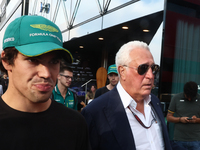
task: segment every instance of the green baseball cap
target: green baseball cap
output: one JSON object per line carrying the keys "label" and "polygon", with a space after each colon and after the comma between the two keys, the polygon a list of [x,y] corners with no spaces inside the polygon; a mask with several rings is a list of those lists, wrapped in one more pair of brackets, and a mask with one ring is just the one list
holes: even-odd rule
{"label": "green baseball cap", "polygon": [[110,65],[108,69],[108,73],[106,74],[114,73],[118,74],[116,66],[116,64],[112,64],[114,65]]}
{"label": "green baseball cap", "polygon": [[63,57],[66,62],[71,63],[73,62],[73,58],[71,54],[67,49],[63,48],[62,34],[58,26],[49,20],[41,16],[30,16],[26,15],[18,18],[9,24],[5,32],[3,40],[3,49],[10,47],[14,47],[21,53],[26,56],[30,57],[37,56],[53,51],[59,50],[64,51]]}

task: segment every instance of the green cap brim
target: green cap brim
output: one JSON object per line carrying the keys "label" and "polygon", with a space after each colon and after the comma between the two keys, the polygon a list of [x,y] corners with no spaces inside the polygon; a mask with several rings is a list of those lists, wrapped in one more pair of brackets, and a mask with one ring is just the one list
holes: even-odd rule
{"label": "green cap brim", "polygon": [[[72,63],[73,62],[73,58],[70,52],[66,49],[65,49],[57,44],[56,44],[52,42],[39,42],[41,43],[26,44],[28,45],[15,46],[16,49],[21,53],[26,56],[32,57],[37,56],[53,51],[60,50],[58,51],[62,50],[61,51],[65,52],[63,56],[62,56],[65,61],[69,63]],[[29,49],[29,51],[26,50]]]}

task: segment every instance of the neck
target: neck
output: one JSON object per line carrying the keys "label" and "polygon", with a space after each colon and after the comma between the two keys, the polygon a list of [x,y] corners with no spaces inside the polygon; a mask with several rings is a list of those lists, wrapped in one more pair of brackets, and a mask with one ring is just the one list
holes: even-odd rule
{"label": "neck", "polygon": [[109,83],[106,87],[110,90],[111,90],[116,86],[114,86],[110,84]]}
{"label": "neck", "polygon": [[57,86],[60,92],[63,97],[64,99],[68,90],[68,87],[64,86],[59,82],[58,82]]}
{"label": "neck", "polygon": [[137,107],[135,108],[145,116],[144,109],[144,100],[137,102]]}

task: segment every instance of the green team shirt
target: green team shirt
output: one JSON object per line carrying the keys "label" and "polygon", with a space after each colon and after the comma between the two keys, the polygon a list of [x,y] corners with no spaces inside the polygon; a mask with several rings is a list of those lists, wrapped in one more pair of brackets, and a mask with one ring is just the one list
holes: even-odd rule
{"label": "green team shirt", "polygon": [[73,92],[68,89],[67,93],[64,100],[64,98],[63,98],[57,86],[58,85],[56,85],[53,91],[53,94],[54,100],[65,105],[66,107],[71,108],[75,110],[77,110],[77,101],[75,105],[74,95]]}
{"label": "green team shirt", "polygon": [[[191,117],[194,115],[198,118],[200,118],[200,95],[198,94],[196,95],[198,96],[190,101],[185,98],[184,93],[179,93],[174,96],[171,101],[168,110],[168,112],[173,113],[175,113],[176,117]],[[174,132],[174,140],[181,141],[200,141],[200,124],[198,123],[192,124],[194,123],[175,123]]]}

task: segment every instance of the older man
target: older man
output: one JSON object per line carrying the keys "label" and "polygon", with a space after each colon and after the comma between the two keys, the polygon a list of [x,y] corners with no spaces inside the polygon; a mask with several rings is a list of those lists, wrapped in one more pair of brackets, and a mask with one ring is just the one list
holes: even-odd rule
{"label": "older man", "polygon": [[60,30],[52,21],[40,16],[22,16],[10,23],[5,32],[3,43],[3,51],[1,55],[1,66],[0,64],[1,71],[8,72],[9,82],[8,88],[7,90],[0,99],[0,144],[1,149],[16,150],[50,149],[63,150],[63,149],[78,150],[89,149],[87,127],[84,117],[78,112],[68,108],[61,104],[51,100],[50,97],[53,89],[56,83],[57,76],[60,68],[60,61],[62,57],[71,64],[72,58],[70,52],[62,47],[62,35]]}
{"label": "older man", "polygon": [[141,150],[171,150],[171,147],[166,126],[161,108],[159,99],[150,92],[154,83],[154,78],[160,67],[154,63],[153,57],[146,43],[138,41],[132,41],[122,46],[118,52],[117,52],[115,61],[120,78],[117,86],[110,91],[99,97],[92,103],[83,109],[82,113],[88,123],[90,136],[91,145],[93,150]]}

